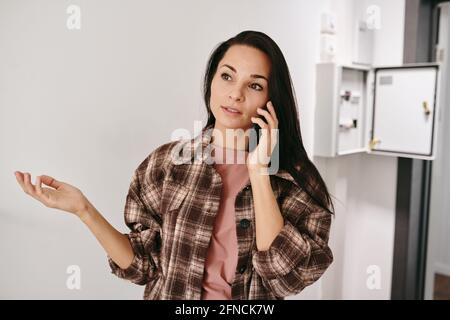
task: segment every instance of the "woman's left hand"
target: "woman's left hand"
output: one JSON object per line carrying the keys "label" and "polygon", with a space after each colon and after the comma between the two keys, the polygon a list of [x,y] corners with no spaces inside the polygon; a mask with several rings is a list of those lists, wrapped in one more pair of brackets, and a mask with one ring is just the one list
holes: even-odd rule
{"label": "woman's left hand", "polygon": [[268,166],[274,149],[278,141],[278,120],[272,102],[268,100],[267,105],[268,112],[262,108],[257,109],[258,114],[262,115],[266,119],[267,123],[258,117],[251,117],[251,122],[258,124],[261,128],[262,135],[261,136],[258,144],[254,150],[249,153],[247,160],[247,166],[249,170],[267,171]]}

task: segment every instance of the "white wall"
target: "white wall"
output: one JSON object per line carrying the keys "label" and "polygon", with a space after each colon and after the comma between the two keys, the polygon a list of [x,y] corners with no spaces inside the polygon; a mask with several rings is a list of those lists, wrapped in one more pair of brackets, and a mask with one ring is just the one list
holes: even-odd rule
{"label": "white wall", "polygon": [[[193,131],[194,120],[206,120],[201,94],[201,81],[207,58],[215,45],[245,29],[254,29],[266,32],[279,44],[289,65],[299,103],[303,138],[308,154],[312,155],[313,143],[315,65],[319,57],[320,12],[329,8],[339,14],[339,60],[350,61],[352,49],[352,21],[363,5],[358,0],[282,1],[158,1],[84,1],[16,1],[0,1],[0,187],[1,191],[0,214],[0,298],[117,299],[140,299],[144,289],[110,275],[104,251],[85,227],[74,217],[62,212],[47,208],[25,195],[18,186],[13,175],[14,170],[30,171],[33,175],[48,174],[79,187],[114,226],[125,232],[122,212],[131,175],[136,166],[157,146],[170,140],[170,134],[175,128],[183,127]],[[318,298],[389,299],[393,250],[396,158],[358,154],[332,160],[314,159],[336,201],[337,217],[333,223],[330,243],[336,260],[322,279],[292,299]],[[376,33],[375,62],[381,64],[400,64],[403,51],[403,22],[404,0],[370,2],[382,8],[382,29]],[[82,29],[70,32],[66,27],[66,9],[69,4],[80,5],[82,13]],[[369,291],[365,286],[367,265],[379,265],[382,273],[382,290]],[[79,264],[82,272],[82,287],[80,291],[66,289],[66,267]]]}
{"label": "white wall", "polygon": [[440,15],[440,26],[438,44],[439,50],[442,50],[443,55],[438,55],[438,60],[441,64],[441,88],[439,100],[440,104],[439,121],[437,142],[438,146],[435,160],[433,162],[432,172],[431,191],[429,224],[428,237],[426,275],[425,294],[425,299],[433,299],[435,272],[450,277],[450,237],[449,233],[450,227],[450,200],[448,196],[448,191],[450,188],[450,170],[448,164],[450,161],[450,151],[447,147],[450,143],[450,127],[445,124],[450,123],[450,114],[449,110],[450,100],[449,90],[450,80],[450,33],[449,29],[450,23],[450,1],[442,4],[442,9]]}
{"label": "white wall", "polygon": [[[440,136],[438,142],[441,147],[438,159],[434,162],[435,168],[433,177],[442,184],[432,186],[437,194],[441,205],[440,218],[437,222],[439,226],[439,229],[430,230],[430,232],[436,232],[438,236],[437,249],[437,254],[435,263],[435,272],[446,275],[450,277],[450,221],[450,199],[448,196],[448,191],[450,188],[450,169],[448,165],[450,161],[450,152],[448,148],[450,141],[450,126],[444,124],[450,123],[450,113],[449,109],[450,101],[449,87],[450,83],[450,30],[441,29],[442,36],[447,38],[445,42],[445,50],[446,56],[441,68],[442,76],[445,77],[442,81],[441,97],[441,108],[440,127],[442,131]],[[445,11],[447,24],[449,24],[450,18],[450,1],[445,4]]]}
{"label": "white wall", "polygon": [[[320,170],[323,174],[332,195],[336,198],[336,219],[334,220],[330,242],[336,258],[329,270],[322,279],[322,297],[326,299],[389,299],[391,287],[395,220],[395,208],[397,161],[396,157],[363,154],[347,155],[334,159],[314,158]],[[381,10],[381,29],[374,32],[374,65],[402,65],[403,61],[404,0],[389,1],[385,0],[373,1],[350,0],[348,1],[330,1],[330,9],[337,14],[338,32],[338,55],[336,60],[341,63],[351,63],[353,48],[354,22],[357,17],[365,12],[368,5],[378,5]],[[380,289],[370,290],[366,284],[369,275],[366,270],[370,266],[377,266],[380,271]]]}
{"label": "white wall", "polygon": [[[299,102],[304,143],[310,155],[312,150],[315,75],[314,70],[319,54],[319,13],[328,5],[328,1],[232,1],[118,1],[2,0],[0,4],[0,187],[1,191],[0,214],[0,298],[115,299],[142,298],[143,288],[117,278],[110,273],[104,251],[87,229],[75,217],[63,212],[47,208],[25,194],[16,183],[13,170],[29,171],[33,175],[46,174],[79,187],[103,215],[121,231],[126,231],[122,212],[131,175],[139,163],[157,146],[169,141],[171,132],[176,128],[183,127],[193,131],[194,120],[206,120],[201,94],[201,81],[208,56],[218,43],[246,29],[254,29],[266,32],[279,44],[288,62]],[[66,8],[71,3],[81,7],[81,31],[69,31],[66,27]],[[66,285],[68,265],[80,265],[82,274],[81,290],[67,290]],[[302,292],[298,298],[319,298],[320,282]]]}

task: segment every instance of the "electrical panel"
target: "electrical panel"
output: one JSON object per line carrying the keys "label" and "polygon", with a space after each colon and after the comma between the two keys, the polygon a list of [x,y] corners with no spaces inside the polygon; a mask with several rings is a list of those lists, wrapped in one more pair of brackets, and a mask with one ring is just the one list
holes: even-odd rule
{"label": "electrical panel", "polygon": [[333,62],[317,63],[314,156],[333,157],[361,152],[394,156],[432,160],[435,156],[436,146],[437,123],[439,79],[439,63],[408,64],[397,66],[382,66],[374,68],[354,65],[340,65]]}

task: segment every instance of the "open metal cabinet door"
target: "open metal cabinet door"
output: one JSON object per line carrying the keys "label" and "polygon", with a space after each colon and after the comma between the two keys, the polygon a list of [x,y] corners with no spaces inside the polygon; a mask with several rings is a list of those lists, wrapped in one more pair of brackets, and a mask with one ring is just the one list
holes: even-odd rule
{"label": "open metal cabinet door", "polygon": [[436,114],[439,110],[438,106],[439,78],[439,63],[422,63],[420,64],[407,64],[399,66],[376,67],[371,78],[373,82],[372,102],[369,104],[372,108],[369,120],[368,153],[420,159],[431,160],[435,159],[437,126],[438,118]]}

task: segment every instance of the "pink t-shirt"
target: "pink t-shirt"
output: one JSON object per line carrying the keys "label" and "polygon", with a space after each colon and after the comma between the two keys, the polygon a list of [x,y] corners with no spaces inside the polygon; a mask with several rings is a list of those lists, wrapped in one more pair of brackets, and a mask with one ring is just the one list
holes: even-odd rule
{"label": "pink t-shirt", "polygon": [[236,270],[238,258],[238,247],[237,240],[235,210],[234,206],[237,193],[249,182],[248,170],[245,161],[249,151],[229,149],[211,143],[212,149],[211,155],[215,161],[214,166],[216,170],[221,176],[223,185],[219,210],[215,220],[214,227],[205,263],[205,269],[202,287],[202,300],[218,300],[231,299],[231,285],[233,281]]}

